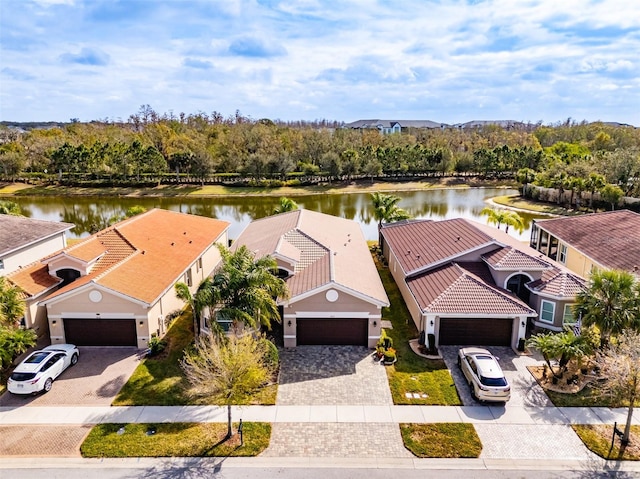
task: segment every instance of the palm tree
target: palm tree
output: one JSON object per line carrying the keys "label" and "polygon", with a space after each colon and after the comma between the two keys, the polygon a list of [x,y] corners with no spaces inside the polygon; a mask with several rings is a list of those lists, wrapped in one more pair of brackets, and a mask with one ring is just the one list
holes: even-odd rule
{"label": "palm tree", "polygon": [[201,317],[204,310],[212,304],[212,280],[208,277],[203,280],[198,286],[196,292],[192,295],[188,285],[181,282],[175,285],[176,296],[187,304],[188,304],[191,310],[193,318],[194,333],[196,337],[199,335],[201,328]]}
{"label": "palm tree", "polygon": [[10,285],[4,277],[0,277],[0,324],[10,327],[15,327],[20,319],[25,315],[25,304],[21,296],[21,291],[18,287]]}
{"label": "palm tree", "polygon": [[613,211],[620,200],[624,196],[624,192],[618,185],[610,184],[606,184],[600,191],[602,200],[610,204],[611,206],[611,210]]}
{"label": "palm tree", "polygon": [[617,335],[626,328],[640,329],[640,287],[636,284],[634,275],[626,271],[618,270],[596,270],[591,273],[588,288],[577,294],[575,310],[582,317],[582,321],[585,326],[594,325],[599,329],[601,338],[601,347],[606,346],[609,342],[611,335]]}
{"label": "palm tree", "polygon": [[15,216],[21,216],[22,214],[20,206],[16,203],[11,201],[0,201],[0,214],[5,214]]}
{"label": "palm tree", "polygon": [[486,207],[481,211],[481,215],[487,216],[487,222],[490,224],[496,224],[499,230],[502,224],[507,225],[507,231],[509,226],[512,226],[517,229],[524,229],[522,218],[515,212],[506,210]]}
{"label": "palm tree", "polygon": [[381,245],[381,235],[380,233],[383,222],[388,223],[399,221],[411,218],[411,215],[401,208],[397,206],[401,199],[400,197],[393,195],[383,194],[379,192],[371,193],[371,198],[374,210],[374,218],[378,221],[379,241],[379,245]]}
{"label": "palm tree", "polygon": [[514,211],[507,211],[504,220],[505,228],[505,232],[508,233],[509,227],[513,227],[518,233],[522,233],[524,230],[524,221],[522,217],[518,213]]}
{"label": "palm tree", "polygon": [[272,321],[281,321],[277,303],[277,298],[284,298],[289,294],[286,285],[283,279],[273,274],[277,271],[277,261],[270,256],[266,256],[256,259],[253,254],[245,245],[232,252],[220,245],[223,261],[222,266],[213,276],[211,286],[211,303],[216,311],[216,320],[230,321],[235,325],[243,324],[252,327],[263,326],[270,329]]}
{"label": "palm tree", "polygon": [[289,198],[285,197],[281,197],[279,200],[279,204],[273,209],[273,214],[278,214],[291,211],[297,210],[298,206],[296,202]]}

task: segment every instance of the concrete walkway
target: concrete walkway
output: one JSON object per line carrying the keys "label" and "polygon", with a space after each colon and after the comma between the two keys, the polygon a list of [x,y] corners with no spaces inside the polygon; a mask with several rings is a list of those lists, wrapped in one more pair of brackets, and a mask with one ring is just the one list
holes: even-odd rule
{"label": "concrete walkway", "polygon": [[[523,406],[440,406],[380,405],[315,405],[279,406],[232,406],[233,421],[258,421],[276,423],[426,423],[459,422],[478,424],[546,425],[593,424],[613,424],[614,420],[620,424],[626,421],[627,408],[604,408],[550,407],[538,408]],[[91,407],[32,407],[0,407],[0,425],[47,425],[62,424],[85,425],[104,423],[220,422],[227,422],[227,408],[222,406],[169,406]],[[640,408],[634,411],[634,424],[640,424]]]}

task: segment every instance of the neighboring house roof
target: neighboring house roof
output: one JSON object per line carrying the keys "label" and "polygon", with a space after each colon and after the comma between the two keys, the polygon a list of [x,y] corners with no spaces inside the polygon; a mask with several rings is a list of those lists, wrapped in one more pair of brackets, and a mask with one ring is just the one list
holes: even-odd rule
{"label": "neighboring house roof", "polygon": [[90,273],[77,279],[49,296],[46,301],[56,298],[91,282],[147,304],[153,304],[227,229],[230,223],[200,216],[184,214],[160,209],[154,209],[142,214],[128,219],[99,232],[78,244],[63,250],[62,254],[88,261],[97,260]]}
{"label": "neighboring house roof", "polygon": [[395,120],[373,119],[366,119],[364,120],[358,120],[345,125],[346,128],[360,129],[384,127],[385,128],[390,128],[397,124],[402,127],[421,128],[440,128],[450,126],[446,124],[427,120]]}
{"label": "neighboring house roof", "polygon": [[535,316],[536,312],[518,298],[512,295],[509,291],[499,288],[487,281],[491,273],[485,272],[481,277],[474,273],[479,271],[483,267],[482,263],[459,263],[452,262],[421,275],[407,280],[407,284],[423,312],[436,314],[493,315],[520,315]]}
{"label": "neighboring house roof", "polygon": [[379,305],[388,305],[388,300],[360,227],[357,222],[308,210],[301,209],[252,221],[234,242],[232,248],[237,248],[244,245],[258,257],[269,255],[285,257],[295,262],[294,274],[287,279],[290,301],[299,296],[324,286],[331,285],[341,286],[357,294],[363,295]]}
{"label": "neighboring house roof", "polygon": [[530,283],[526,285],[531,291],[559,298],[574,298],[580,292],[584,290],[585,284],[584,280],[570,273],[561,271],[555,268],[544,272],[541,279]]}
{"label": "neighboring house roof", "polygon": [[382,230],[385,241],[394,252],[404,271],[408,275],[419,271],[423,268],[447,260],[451,260],[463,254],[493,243],[492,237],[475,227],[472,223],[465,219],[458,218],[440,221],[423,220],[400,222],[383,225]]}
{"label": "neighboring house roof", "polygon": [[75,225],[68,223],[40,220],[18,216],[8,215],[0,215],[0,256],[6,255],[12,252],[28,246],[55,235],[61,234],[74,227]]}
{"label": "neighboring house roof", "polygon": [[640,268],[640,215],[629,210],[616,211],[542,220],[537,220],[536,225],[582,253],[605,268],[632,271],[636,268]]}

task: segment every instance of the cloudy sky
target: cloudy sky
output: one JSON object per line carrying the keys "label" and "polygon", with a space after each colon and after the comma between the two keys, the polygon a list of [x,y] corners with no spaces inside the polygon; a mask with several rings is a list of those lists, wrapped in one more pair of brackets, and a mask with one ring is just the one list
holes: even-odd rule
{"label": "cloudy sky", "polygon": [[617,121],[640,126],[640,1],[632,0],[227,0],[4,0],[0,1],[0,121],[125,119],[146,103],[159,112],[221,112],[225,117],[237,111],[254,118],[354,121],[361,118],[424,119],[452,123],[484,119],[505,119],[549,123],[567,119]]}

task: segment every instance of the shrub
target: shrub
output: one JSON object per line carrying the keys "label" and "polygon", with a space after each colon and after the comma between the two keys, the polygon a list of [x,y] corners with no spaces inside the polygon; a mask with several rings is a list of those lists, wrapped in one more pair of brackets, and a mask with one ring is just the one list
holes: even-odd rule
{"label": "shrub", "polygon": [[154,356],[162,352],[165,348],[167,343],[156,336],[152,336],[148,343],[149,349],[147,356]]}

